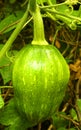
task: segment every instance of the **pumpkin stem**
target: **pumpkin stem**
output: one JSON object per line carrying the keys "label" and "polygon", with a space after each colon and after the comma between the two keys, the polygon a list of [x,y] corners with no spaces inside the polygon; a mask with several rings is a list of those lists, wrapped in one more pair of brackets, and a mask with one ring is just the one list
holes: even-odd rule
{"label": "pumpkin stem", "polygon": [[44,27],[43,20],[41,15],[40,10],[38,6],[36,6],[36,9],[34,13],[33,11],[33,15],[34,27],[34,38],[32,42],[32,44],[43,45],[48,45],[47,41],[45,39],[44,31]]}

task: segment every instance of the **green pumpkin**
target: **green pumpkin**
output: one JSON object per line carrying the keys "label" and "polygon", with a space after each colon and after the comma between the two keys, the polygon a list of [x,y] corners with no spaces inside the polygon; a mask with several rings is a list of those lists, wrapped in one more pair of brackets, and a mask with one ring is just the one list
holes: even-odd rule
{"label": "green pumpkin", "polygon": [[12,81],[13,81],[14,92],[14,96],[15,102],[17,109],[20,113],[20,114],[25,116],[29,122],[30,122],[34,125],[41,121],[45,120],[50,117],[51,117],[53,113],[55,113],[63,99],[68,81],[69,79],[69,69],[67,64],[65,60],[61,54],[57,49],[57,48],[51,45],[32,45],[30,44],[25,47],[19,52],[14,64],[13,71],[13,77]]}

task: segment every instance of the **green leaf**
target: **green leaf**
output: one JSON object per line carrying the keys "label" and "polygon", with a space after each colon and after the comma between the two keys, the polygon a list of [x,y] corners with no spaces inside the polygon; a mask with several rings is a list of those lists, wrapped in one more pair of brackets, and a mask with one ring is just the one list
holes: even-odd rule
{"label": "green leaf", "polygon": [[[76,17],[81,18],[81,6],[80,4],[79,10],[73,10],[72,14],[71,15]],[[81,25],[81,19],[80,21],[78,20],[77,19],[77,24],[79,24],[80,23]]]}
{"label": "green leaf", "polygon": [[0,90],[0,110],[4,105],[4,101],[1,95],[1,88]]}
{"label": "green leaf", "polygon": [[70,112],[71,115],[74,120],[78,120],[76,111],[72,108]]}
{"label": "green leaf", "polygon": [[56,0],[50,0],[52,4],[56,4]]}
{"label": "green leaf", "polygon": [[65,129],[68,124],[68,120],[66,120],[62,117],[60,117],[60,114],[66,116],[66,113],[62,112],[59,112],[57,116],[57,114],[53,115],[52,114],[53,123],[55,127],[55,128],[59,130],[61,128],[65,128],[63,129],[61,130],[65,130]]}
{"label": "green leaf", "polygon": [[18,115],[16,112],[14,105],[14,104],[13,100],[10,100],[9,104],[5,106],[3,106],[5,107],[0,110],[0,123],[4,125],[9,125],[13,124],[13,119],[17,120],[16,119],[16,118]]}
{"label": "green leaf", "polygon": [[[0,62],[0,72],[2,76],[4,83],[4,84],[8,82],[10,79],[11,81],[11,70],[10,63],[11,63],[9,59],[8,59],[5,55],[2,60]],[[2,49],[3,45],[1,43],[0,46],[0,51]]]}
{"label": "green leaf", "polygon": [[68,130],[78,130],[75,128],[71,128]]}
{"label": "green leaf", "polygon": [[67,128],[61,127],[57,130],[67,130],[65,129]]}
{"label": "green leaf", "polygon": [[11,4],[13,4],[17,1],[15,0],[9,0],[10,5]]}
{"label": "green leaf", "polygon": [[52,4],[56,4],[56,0],[46,0],[47,2]]}
{"label": "green leaf", "polygon": [[14,99],[11,99],[7,105],[5,106],[4,107],[4,108],[0,110],[0,123],[5,126],[7,126],[5,130],[25,130],[30,126],[31,126],[27,121],[25,117],[23,115],[21,118],[21,116],[18,112],[15,106]]}
{"label": "green leaf", "polygon": [[8,32],[15,28],[16,28],[18,21],[19,20],[20,20],[24,13],[23,11],[16,11],[15,13],[10,15],[4,19],[0,22],[0,33],[3,34]]}
{"label": "green leaf", "polygon": [[3,45],[4,44],[0,44],[0,51],[2,49]]}
{"label": "green leaf", "polygon": [[5,60],[5,65],[3,67],[0,63],[1,70],[0,68],[0,72],[2,76],[4,83],[5,84],[11,80],[11,78],[12,66],[10,62],[7,58],[4,57],[2,61],[3,65]]}
{"label": "green leaf", "polygon": [[42,3],[49,1],[47,0],[37,0],[38,5],[39,4],[44,4]]}
{"label": "green leaf", "polygon": [[56,10],[64,14],[65,11],[65,14],[70,14],[71,12],[71,11],[67,5],[63,4],[63,5],[58,6],[57,5]]}
{"label": "green leaf", "polygon": [[65,59],[68,64],[72,62],[72,59],[66,58]]}
{"label": "green leaf", "polygon": [[[11,57],[4,56],[2,60],[0,62],[0,72],[2,76],[4,83],[5,84],[11,80],[12,76],[12,65],[13,65],[11,61],[9,60],[13,58],[13,55],[14,57],[17,53],[17,51],[15,50],[11,51],[10,51],[8,55]],[[3,46],[4,45],[0,44],[0,51],[1,49]]]}
{"label": "green leaf", "polygon": [[4,84],[11,80],[11,74],[12,68],[10,60],[5,56],[4,56],[0,63],[0,72],[2,76],[4,83]]}
{"label": "green leaf", "polygon": [[2,96],[0,94],[0,109],[4,106],[4,102]]}
{"label": "green leaf", "polygon": [[56,4],[56,0],[37,0],[37,3],[40,4],[47,3]]}
{"label": "green leaf", "polygon": [[76,104],[78,105],[80,112],[81,110],[81,99],[77,99]]}

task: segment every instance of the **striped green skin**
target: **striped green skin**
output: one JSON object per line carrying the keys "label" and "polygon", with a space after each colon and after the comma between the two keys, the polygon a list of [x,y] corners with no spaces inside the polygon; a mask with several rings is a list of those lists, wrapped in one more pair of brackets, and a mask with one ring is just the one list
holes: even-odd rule
{"label": "striped green skin", "polygon": [[14,95],[15,101],[17,108],[21,115],[25,115],[28,121],[32,124],[34,125],[41,121],[42,121],[50,117],[56,110],[59,106],[64,96],[64,95],[69,78],[69,71],[68,66],[66,62],[60,53],[54,46],[48,45],[28,45],[20,51],[18,55],[14,64],[13,71],[13,79]]}

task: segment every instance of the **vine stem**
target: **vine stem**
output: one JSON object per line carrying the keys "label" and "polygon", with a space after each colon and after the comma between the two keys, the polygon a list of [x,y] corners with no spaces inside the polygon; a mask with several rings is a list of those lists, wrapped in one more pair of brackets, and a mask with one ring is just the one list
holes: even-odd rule
{"label": "vine stem", "polygon": [[34,38],[31,44],[36,45],[48,45],[47,41],[45,39],[44,30],[44,26],[42,17],[39,6],[37,5],[37,1],[35,0],[32,1],[32,0],[29,1],[29,5],[30,9],[29,7],[31,14],[32,12],[33,17],[34,29]]}
{"label": "vine stem", "polygon": [[55,10],[46,9],[46,11],[51,12],[49,13],[53,13],[60,16],[57,17],[67,17],[65,18],[69,20],[67,21],[70,21],[72,19],[79,21],[81,21],[81,17],[80,19],[79,17],[66,14],[59,12]]}
{"label": "vine stem", "polygon": [[29,8],[29,7],[28,5],[26,11],[21,19],[21,20],[14,31],[13,32],[9,38],[6,43],[3,47],[0,52],[0,62],[1,60],[6,53],[10,48],[12,44],[15,40],[21,30],[22,30],[23,26],[27,20]]}
{"label": "vine stem", "polygon": [[34,38],[32,42],[32,44],[39,45],[48,45],[47,41],[45,40],[44,29],[43,19],[42,18],[39,7],[40,6],[36,5],[36,9],[33,13],[34,29]]}

